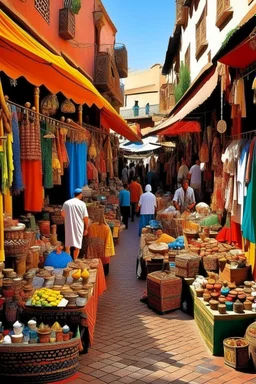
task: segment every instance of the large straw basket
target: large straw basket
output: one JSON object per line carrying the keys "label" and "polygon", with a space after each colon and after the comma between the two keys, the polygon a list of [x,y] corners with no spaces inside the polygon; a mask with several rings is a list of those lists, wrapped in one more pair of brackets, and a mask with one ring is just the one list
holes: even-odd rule
{"label": "large straw basket", "polygon": [[12,226],[4,229],[4,236],[5,240],[16,239],[22,239],[24,234],[24,231],[26,227],[25,224],[21,223],[18,223],[17,226]]}
{"label": "large straw basket", "polygon": [[80,338],[74,338],[68,341],[52,343],[46,343],[25,345],[21,344],[0,345],[0,372],[1,382],[22,383],[48,383],[52,381],[60,381],[72,376],[77,372],[79,361],[79,348]]}
{"label": "large straw basket", "polygon": [[251,356],[254,366],[255,371],[256,369],[256,322],[254,322],[247,327],[246,332],[246,336],[245,334],[246,339],[249,343],[249,352]]}

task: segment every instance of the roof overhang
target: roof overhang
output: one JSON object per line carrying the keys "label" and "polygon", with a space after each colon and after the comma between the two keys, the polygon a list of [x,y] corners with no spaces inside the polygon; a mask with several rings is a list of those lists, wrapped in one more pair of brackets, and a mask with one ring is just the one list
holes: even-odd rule
{"label": "roof overhang", "polygon": [[173,63],[174,59],[176,55],[180,44],[181,36],[181,26],[177,25],[176,24],[173,36],[170,37],[167,51],[166,53],[165,62],[162,69],[162,73],[163,75],[167,75],[170,73]]}
{"label": "roof overhang", "polygon": [[[234,31],[227,41],[225,41],[220,49],[214,57],[212,62],[220,62],[231,67],[240,68],[246,68],[256,62],[256,13],[250,19],[245,22]],[[256,11],[256,5],[255,7],[255,13]]]}
{"label": "roof overhang", "polygon": [[[150,131],[150,135],[158,134],[170,127],[175,123],[179,122],[184,119],[187,115],[193,111],[206,101],[211,95],[218,83],[218,70],[217,66],[212,65],[208,64],[195,80],[189,88],[182,98],[176,105],[171,112],[168,118],[156,127]],[[188,125],[181,130],[176,134],[185,133],[185,129],[193,127]],[[186,132],[190,132],[187,129]]]}

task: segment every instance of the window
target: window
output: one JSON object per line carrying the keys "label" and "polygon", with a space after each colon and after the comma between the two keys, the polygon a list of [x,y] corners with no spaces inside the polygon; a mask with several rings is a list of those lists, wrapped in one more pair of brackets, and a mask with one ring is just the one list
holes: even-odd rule
{"label": "window", "polygon": [[216,26],[219,28],[232,17],[233,11],[233,10],[230,6],[230,0],[217,0],[217,5],[216,22]]}
{"label": "window", "polygon": [[206,11],[206,7],[205,7],[199,20],[197,24],[196,25],[196,56],[197,60],[199,59],[204,52],[208,45],[208,43],[206,39],[206,17],[207,13]]}
{"label": "window", "polygon": [[50,23],[50,0],[34,0],[34,3],[35,7],[37,10],[49,25]]}
{"label": "window", "polygon": [[190,72],[190,43],[186,51],[185,56],[185,65],[188,69]]}

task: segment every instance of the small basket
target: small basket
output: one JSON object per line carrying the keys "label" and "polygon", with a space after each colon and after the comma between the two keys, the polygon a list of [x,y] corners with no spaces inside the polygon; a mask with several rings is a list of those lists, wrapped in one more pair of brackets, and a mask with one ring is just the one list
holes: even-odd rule
{"label": "small basket", "polygon": [[53,224],[59,225],[63,225],[64,223],[64,219],[63,217],[58,215],[53,215],[55,216],[51,216],[51,220]]}
{"label": "small basket", "polygon": [[[249,358],[249,353],[248,349],[249,345],[248,341],[244,338],[238,337],[231,337],[233,338],[228,338],[224,339],[223,343],[224,349],[224,358],[225,364],[232,367],[232,368],[239,369],[244,369],[248,368]],[[241,340],[246,343],[246,345],[240,346],[233,346],[228,344],[229,339],[230,340],[233,339],[236,341]]]}
{"label": "small basket", "polygon": [[25,239],[14,239],[10,240],[6,240],[4,244],[5,251],[6,255],[14,256],[17,255],[23,254],[27,254],[29,249],[29,241]]}

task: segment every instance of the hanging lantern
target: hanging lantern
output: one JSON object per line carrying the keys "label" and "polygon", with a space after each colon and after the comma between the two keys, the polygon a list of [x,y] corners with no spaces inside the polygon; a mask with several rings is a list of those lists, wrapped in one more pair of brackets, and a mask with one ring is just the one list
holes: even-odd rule
{"label": "hanging lantern", "polygon": [[76,112],[76,108],[74,104],[68,99],[66,99],[61,105],[61,112],[66,113],[74,113]]}
{"label": "hanging lantern", "polygon": [[41,110],[42,114],[44,114],[48,116],[55,115],[57,111],[59,108],[59,103],[56,95],[54,94],[55,95],[50,94],[42,99],[41,104]]}

